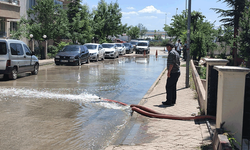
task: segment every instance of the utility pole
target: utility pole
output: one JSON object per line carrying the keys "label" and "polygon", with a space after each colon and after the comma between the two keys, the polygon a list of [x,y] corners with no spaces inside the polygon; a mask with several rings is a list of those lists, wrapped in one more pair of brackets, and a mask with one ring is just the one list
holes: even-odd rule
{"label": "utility pole", "polygon": [[187,16],[187,0],[186,0],[185,7],[185,19]]}
{"label": "utility pole", "polygon": [[191,16],[191,0],[189,0],[188,5],[188,21],[187,36],[187,52],[186,67],[186,88],[190,87],[189,86],[189,70],[190,54],[190,32]]}
{"label": "utility pole", "polygon": [[165,15],[165,41],[166,39],[166,27],[167,23],[166,25],[167,19],[167,12]]}

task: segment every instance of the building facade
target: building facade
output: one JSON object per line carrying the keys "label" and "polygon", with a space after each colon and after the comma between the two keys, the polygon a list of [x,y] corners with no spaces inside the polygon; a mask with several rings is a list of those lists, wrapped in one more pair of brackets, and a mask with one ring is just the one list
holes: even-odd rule
{"label": "building facade", "polygon": [[[16,30],[17,28],[17,23],[20,19],[21,17],[25,17],[27,20],[27,10],[31,8],[35,5],[37,0],[0,0],[0,38],[4,38],[11,37],[11,31]],[[71,2],[72,1],[64,0],[54,0],[54,3],[57,4],[62,5],[65,10],[67,8],[67,4]],[[26,43],[28,42],[27,39],[20,39]]]}
{"label": "building facade", "polygon": [[20,1],[18,0],[0,0],[0,38],[9,37],[10,33],[10,31],[15,29],[17,24],[11,20],[16,20],[20,19],[20,12],[21,8],[20,5]]}

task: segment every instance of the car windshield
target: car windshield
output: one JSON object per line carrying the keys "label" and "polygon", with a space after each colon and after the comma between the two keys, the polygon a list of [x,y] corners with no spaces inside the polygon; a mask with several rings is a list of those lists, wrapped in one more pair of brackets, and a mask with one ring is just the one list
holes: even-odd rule
{"label": "car windshield", "polygon": [[129,44],[128,43],[124,43],[125,46],[129,46]]}
{"label": "car windshield", "polygon": [[117,44],[116,43],[117,47],[122,47],[122,45],[121,44]]}
{"label": "car windshield", "polygon": [[91,50],[92,49],[96,49],[97,47],[97,45],[85,45],[87,48]]}
{"label": "car windshield", "polygon": [[136,45],[138,43],[136,42],[129,42],[133,45]]}
{"label": "car windshield", "polygon": [[111,48],[115,46],[112,44],[102,44],[103,48]]}
{"label": "car windshield", "polygon": [[80,46],[78,45],[67,45],[69,46],[65,46],[62,50],[64,52],[75,51],[79,51],[80,50]]}
{"label": "car windshield", "polygon": [[140,42],[142,43],[138,43],[138,46],[147,46],[147,43],[146,43]]}

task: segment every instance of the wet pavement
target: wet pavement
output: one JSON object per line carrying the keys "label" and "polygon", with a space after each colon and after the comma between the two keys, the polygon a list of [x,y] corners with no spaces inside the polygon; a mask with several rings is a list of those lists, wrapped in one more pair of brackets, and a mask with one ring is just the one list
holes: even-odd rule
{"label": "wet pavement", "polygon": [[48,65],[40,67],[38,75],[34,76],[26,73],[19,75],[17,80],[12,80],[8,81],[4,80],[0,80],[0,133],[1,131],[0,141],[1,149],[39,149],[72,149],[76,150],[87,149],[104,149],[118,138],[119,132],[123,130],[128,123],[131,113],[129,107],[101,101],[99,97],[111,99],[130,104],[138,104],[151,86],[165,68],[167,61],[166,56],[158,56],[157,58],[153,55],[136,57],[132,55],[116,59],[106,59],[105,61],[93,62],[80,66],[64,66]]}

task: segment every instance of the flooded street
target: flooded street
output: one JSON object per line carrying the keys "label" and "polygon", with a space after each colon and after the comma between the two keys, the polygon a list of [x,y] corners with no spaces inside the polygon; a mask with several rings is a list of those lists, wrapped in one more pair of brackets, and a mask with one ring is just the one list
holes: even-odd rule
{"label": "flooded street", "polygon": [[117,59],[106,59],[105,61],[93,62],[79,66],[60,66],[52,65],[44,66],[36,76],[24,74],[19,76],[17,80],[4,81],[0,80],[0,145],[1,149],[38,150],[50,150],[54,149],[69,150],[103,149],[110,144],[117,138],[117,134],[125,127],[130,118],[131,112],[129,107],[103,101],[98,98],[106,98],[122,102],[128,104],[138,104],[161,73],[167,64],[167,60],[166,56],[159,56],[156,58],[153,54],[145,58],[141,57],[121,57]]}

